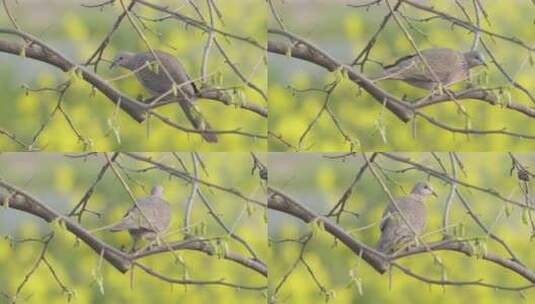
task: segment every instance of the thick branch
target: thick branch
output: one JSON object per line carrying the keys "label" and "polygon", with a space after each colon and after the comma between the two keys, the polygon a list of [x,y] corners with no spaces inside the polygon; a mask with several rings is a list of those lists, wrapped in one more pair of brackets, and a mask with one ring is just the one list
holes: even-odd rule
{"label": "thick branch", "polygon": [[[94,236],[87,230],[75,222],[49,207],[44,203],[28,194],[0,180],[0,185],[15,194],[11,195],[0,193],[0,206],[3,206],[7,201],[7,207],[15,209],[31,214],[44,220],[49,223],[59,219],[65,224],[65,228],[90,247],[118,270],[123,273],[127,272],[134,260],[159,253],[178,250],[193,250],[203,252],[212,256],[216,254],[215,249],[206,242],[199,240],[189,240],[169,243],[132,255],[124,253],[107,244]],[[267,266],[261,261],[243,256],[237,253],[229,251],[223,254],[222,258],[238,263],[267,277]]]}
{"label": "thick branch", "polygon": [[[167,244],[151,248],[146,251],[141,252],[132,256],[133,259],[139,259],[148,256],[169,251],[169,247],[173,250],[190,250],[203,252],[211,256],[216,255],[216,250],[206,241],[198,239],[188,239],[180,241],[167,243]],[[222,258],[238,263],[255,271],[266,277],[268,272],[267,267],[263,262],[252,258],[248,258],[235,252],[230,251],[222,253]]]}
{"label": "thick branch", "polygon": [[0,205],[3,205],[7,202],[10,208],[16,209],[36,216],[50,223],[55,220],[60,220],[64,222],[66,229],[72,233],[95,251],[97,255],[100,255],[118,270],[123,273],[127,272],[131,263],[127,255],[120,251],[108,245],[99,239],[90,234],[86,229],[37,200],[28,195],[23,193],[0,181],[3,187],[7,188],[19,194],[11,196],[1,193],[0,194]]}
{"label": "thick branch", "polygon": [[[354,239],[340,227],[327,219],[316,214],[278,190],[269,187],[268,208],[280,211],[300,219],[307,223],[320,218],[324,224],[325,230],[343,243],[353,251],[356,255],[361,255],[363,259],[379,273],[383,273],[386,271],[384,262],[385,258],[381,257],[379,252],[359,241]],[[412,255],[425,253],[433,251],[444,250],[459,252],[471,256],[475,254],[466,242],[451,240],[446,240],[427,244],[424,246],[420,246],[393,256],[389,260],[393,260]],[[518,261],[502,257],[495,254],[486,252],[480,255],[481,259],[491,262],[508,269],[520,275],[531,282],[535,284],[535,273]]]}
{"label": "thick branch", "polygon": [[385,260],[380,253],[363,243],[353,238],[338,225],[306,208],[280,191],[270,187],[268,190],[268,208],[282,212],[298,218],[307,223],[318,219],[322,221],[326,231],[342,242],[350,249],[364,260],[378,272],[381,273],[385,272],[384,266]]}
{"label": "thick branch", "polygon": [[145,117],[146,106],[139,102],[128,97],[109,85],[104,79],[90,71],[84,67],[75,63],[48,45],[36,38],[28,34],[17,30],[0,28],[0,33],[12,34],[32,41],[32,45],[29,46],[21,43],[0,40],[0,52],[10,53],[17,55],[23,54],[27,57],[50,64],[66,72],[70,71],[76,68],[84,79],[105,95],[112,102],[118,105],[134,119],[139,122],[144,121]]}
{"label": "thick branch", "polygon": [[[383,105],[401,120],[407,123],[412,117],[412,113],[409,106],[404,104],[404,102],[391,95],[375,85],[369,80],[349,67],[338,62],[324,52],[311,48],[307,45],[303,44],[292,45],[281,41],[268,40],[268,50],[269,52],[301,59],[318,65],[332,72],[342,68],[346,71],[350,80],[367,91],[370,95],[374,97],[376,101]],[[269,30],[272,32],[281,32],[277,30]]]}
{"label": "thick branch", "polygon": [[293,44],[272,39],[268,41],[268,51],[274,53],[304,60],[322,67],[332,72],[343,68],[350,80],[368,92],[376,101],[383,105],[400,119],[405,122],[411,120],[414,115],[420,113],[415,110],[439,103],[464,99],[477,100],[493,105],[500,105],[506,108],[523,114],[530,117],[535,117],[535,108],[530,107],[522,104],[507,101],[500,103],[498,97],[489,90],[481,89],[471,89],[458,92],[448,92],[448,94],[434,95],[424,99],[417,100],[415,104],[409,104],[391,95],[377,86],[363,75],[357,72],[353,69],[339,62],[324,51],[304,40],[290,33],[274,29],[267,30],[272,34],[283,36],[291,40]]}
{"label": "thick branch", "polygon": [[[223,90],[215,88],[209,87],[204,87],[196,94],[197,98],[209,100],[219,102],[229,106],[231,105],[237,107],[250,111],[263,117],[268,117],[268,109],[265,107],[256,103],[244,101],[236,101],[228,94]],[[172,103],[183,101],[188,101],[188,99],[181,99],[180,97],[174,98],[172,99],[165,99],[157,102],[153,107],[158,107]],[[161,97],[152,97],[145,100],[144,103],[150,104],[155,100]]]}
{"label": "thick branch", "polygon": [[[0,52],[8,53],[20,56],[22,54],[26,57],[34,59],[54,66],[65,72],[68,72],[77,69],[84,80],[89,83],[106,96],[108,100],[118,105],[137,122],[143,122],[146,118],[146,112],[151,108],[146,104],[142,103],[123,94],[108,84],[106,80],[82,66],[69,59],[61,53],[42,41],[31,35],[17,30],[0,28],[0,33],[12,34],[33,41],[30,45],[16,42],[12,42],[4,40],[0,40]],[[235,102],[226,94],[221,90],[209,88],[202,90],[197,97],[221,102],[226,105],[235,105],[240,108],[247,110],[266,118],[268,110],[264,107],[255,103],[241,102]],[[162,105],[168,103],[163,101]]]}

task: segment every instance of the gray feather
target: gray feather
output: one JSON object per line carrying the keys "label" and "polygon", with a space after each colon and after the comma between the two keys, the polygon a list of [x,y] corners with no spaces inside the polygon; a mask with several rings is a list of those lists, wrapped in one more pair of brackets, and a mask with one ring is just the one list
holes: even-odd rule
{"label": "gray feather", "polygon": [[[114,61],[114,65],[118,64],[132,71],[136,71],[135,76],[143,86],[157,98],[162,95],[171,91],[173,87],[173,82],[177,85],[176,90],[177,96],[174,96],[174,92],[161,99],[163,101],[172,101],[177,100],[186,117],[190,122],[194,128],[200,131],[207,131],[211,129],[211,126],[198,110],[192,105],[196,98],[198,91],[180,61],[170,54],[159,50],[154,50],[154,54],[151,52],[138,53],[134,54],[125,52],[119,53]],[[203,132],[199,134],[208,142],[218,142],[216,134],[209,132]],[[165,69],[157,64],[158,59]]]}

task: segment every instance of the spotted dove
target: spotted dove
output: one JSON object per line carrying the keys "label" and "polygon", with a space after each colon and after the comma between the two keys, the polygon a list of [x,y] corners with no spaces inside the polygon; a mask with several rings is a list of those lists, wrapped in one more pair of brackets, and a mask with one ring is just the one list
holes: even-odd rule
{"label": "spotted dove", "polygon": [[[469,77],[469,70],[474,67],[482,65],[486,65],[481,54],[477,51],[461,52],[447,48],[429,48],[421,51],[421,55],[425,59],[426,65],[418,54],[414,54],[403,57],[399,59],[393,64],[384,67],[384,74],[380,77],[374,79],[375,81],[388,79],[401,80],[413,86],[429,90],[434,90],[439,86],[439,82],[444,87],[465,80]],[[427,65],[435,72],[431,73]]]}
{"label": "spotted dove", "polygon": [[[390,203],[384,212],[380,224],[381,236],[378,242],[377,250],[387,254],[391,254],[414,242],[415,237],[419,236],[424,230],[426,225],[426,208],[424,203],[426,198],[430,195],[436,195],[433,189],[426,182],[418,182],[413,188],[409,195],[395,199],[395,205]],[[403,218],[400,214],[399,210],[403,214]]]}
{"label": "spotted dove", "polygon": [[[117,54],[110,67],[112,68],[118,65],[134,72],[138,80],[154,97],[149,100],[154,100],[160,96],[167,94],[161,101],[167,101],[176,99],[187,117],[195,129],[202,131],[211,129],[210,125],[198,110],[192,104],[196,99],[198,91],[195,85],[186,72],[180,61],[170,54],[159,50],[154,50],[155,57],[152,52],[139,53],[121,52]],[[214,133],[206,132],[202,132],[201,135],[207,142],[217,142],[217,137]],[[158,60],[163,65],[164,69],[158,64]]]}
{"label": "spotted dove", "polygon": [[171,221],[171,211],[169,203],[163,199],[163,186],[157,185],[152,188],[150,196],[143,198],[136,199],[136,204],[130,208],[119,222],[96,229],[91,232],[106,230],[112,232],[128,231],[134,240],[132,250],[134,251],[137,243],[140,239],[153,240],[159,235],[167,230]]}

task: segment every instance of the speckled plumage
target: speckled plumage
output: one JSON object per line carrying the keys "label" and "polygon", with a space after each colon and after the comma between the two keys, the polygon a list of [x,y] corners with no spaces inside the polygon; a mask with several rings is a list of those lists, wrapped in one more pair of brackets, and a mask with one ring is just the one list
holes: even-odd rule
{"label": "speckled plumage", "polygon": [[415,237],[420,235],[425,229],[426,223],[426,211],[425,200],[429,195],[434,193],[431,187],[425,183],[420,182],[415,185],[409,195],[395,199],[395,203],[407,221],[402,218],[394,204],[390,203],[385,210],[382,217],[380,225],[381,232],[381,236],[378,242],[377,250],[387,254],[391,254],[409,244],[413,242]]}
{"label": "speckled plumage", "polygon": [[171,221],[171,211],[169,203],[163,199],[163,187],[159,186],[154,186],[150,196],[136,200],[136,205],[130,208],[119,222],[109,227],[108,230],[112,232],[129,231],[135,242],[142,238],[145,239],[154,239],[156,235],[167,230]]}
{"label": "speckled plumage", "polygon": [[[136,77],[143,86],[156,97],[169,92],[173,87],[173,81],[177,86],[176,92],[177,96],[176,98],[172,92],[161,100],[161,101],[179,99],[179,103],[187,118],[196,130],[207,130],[212,129],[210,125],[202,115],[192,104],[196,99],[197,89],[186,72],[180,61],[170,54],[159,50],[154,50],[154,54],[150,52],[139,53],[121,52],[117,54],[111,66],[119,65],[130,70],[135,72]],[[200,133],[207,142],[217,142],[217,136],[213,133]],[[166,69],[158,66],[156,57]],[[168,75],[165,70],[169,73]]]}
{"label": "speckled plumage", "polygon": [[[177,93],[181,96],[185,95],[189,98],[195,99],[195,87],[185,70],[182,64],[172,55],[162,51],[155,50],[155,53],[160,61],[165,67],[176,84],[180,86],[180,90]],[[156,96],[166,93],[172,88],[173,83],[162,69],[153,67],[152,69],[147,66],[136,72],[136,76],[143,86]],[[123,66],[133,71],[139,69],[148,62],[152,63],[156,62],[154,55],[150,52],[134,54]]]}
{"label": "speckled plumage", "polygon": [[458,51],[447,48],[431,48],[420,51],[422,56],[433,71],[436,77],[431,73],[418,54],[414,54],[400,58],[394,64],[384,67],[384,75],[376,80],[390,79],[401,80],[413,86],[430,90],[435,89],[438,85],[437,79],[444,87],[465,80],[469,77],[469,70],[474,67],[485,64],[480,53],[476,51],[472,51],[463,53]]}

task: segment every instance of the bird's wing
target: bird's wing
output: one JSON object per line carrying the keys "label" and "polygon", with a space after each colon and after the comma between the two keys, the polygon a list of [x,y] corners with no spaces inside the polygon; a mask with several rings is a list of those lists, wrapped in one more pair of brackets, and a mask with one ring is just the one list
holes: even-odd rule
{"label": "bird's wing", "polygon": [[396,207],[390,203],[385,209],[381,218],[381,221],[379,227],[381,231],[384,231],[386,226],[392,221],[392,215],[398,211],[394,208]]}
{"label": "bird's wing", "polygon": [[[172,55],[165,52],[159,51],[155,51],[155,52],[162,63],[165,65],[167,70],[173,79],[175,83],[179,85],[184,84],[180,88],[183,92],[189,96],[194,96],[197,89],[180,61]],[[162,76],[166,76],[164,71],[159,71],[161,73],[165,74]]]}
{"label": "bird's wing", "polygon": [[394,204],[390,203],[383,213],[382,219],[380,225],[380,229],[383,231],[386,225],[395,221],[398,222],[403,221],[399,214],[398,209],[402,212],[405,218],[407,218],[407,214],[408,212],[407,208],[410,204],[410,197],[404,196],[405,197],[394,198],[394,202],[396,203],[396,207]]}
{"label": "bird's wing", "polygon": [[171,210],[170,206],[168,202],[160,198],[159,197],[155,203],[157,206],[156,205],[154,217],[157,218],[157,223],[158,225],[156,227],[158,231],[162,231],[166,230],[169,226],[171,221]]}
{"label": "bird's wing", "polygon": [[[443,84],[447,84],[453,74],[462,69],[462,65],[463,57],[462,53],[451,50],[451,49],[440,48],[438,49],[434,49],[425,53],[425,58],[427,62],[433,69],[434,73]],[[429,77],[432,77],[432,74],[426,68],[425,70]]]}
{"label": "bird's wing", "polygon": [[[391,251],[391,249],[393,242],[396,238],[396,228],[399,224],[397,215],[397,210],[391,202],[385,209],[379,226],[381,231],[381,235],[377,245],[377,248],[379,251],[387,253]],[[397,198],[396,203],[397,205]]]}
{"label": "bird's wing", "polygon": [[151,197],[146,197],[137,199],[136,204],[127,210],[127,211],[121,220],[116,224],[109,228],[110,231],[120,231],[127,230],[138,229],[142,228],[149,229],[150,227],[145,216],[150,219],[152,215],[151,206]]}
{"label": "bird's wing", "polygon": [[132,229],[136,228],[138,226],[136,222],[136,214],[137,208],[134,206],[127,210],[127,211],[121,220],[117,223],[109,228],[109,231],[114,232],[115,232]]}
{"label": "bird's wing", "polygon": [[[190,99],[178,102],[186,117],[196,130],[208,130],[212,129],[210,124],[191,102],[195,100],[198,90],[185,70],[179,60],[170,54],[160,51],[155,51],[158,58],[164,65],[176,84],[181,85],[178,91],[179,96],[184,95]],[[159,69],[158,74],[146,68],[139,72],[138,77],[145,87],[153,87],[153,91],[160,94],[168,92],[171,88],[172,82],[168,79],[167,75],[163,69]],[[201,133],[201,136],[208,142],[218,142],[217,135],[209,132]],[[170,95],[163,100],[170,100],[174,99],[174,95]],[[152,58],[152,54],[146,54]]]}
{"label": "bird's wing", "polygon": [[154,197],[149,197],[147,202],[142,204],[138,204],[143,214],[139,213],[139,227],[151,231],[162,231],[166,229],[169,225],[171,216],[169,204],[164,200],[160,198]]}
{"label": "bird's wing", "polygon": [[[462,53],[446,48],[433,48],[420,51],[423,58],[424,58],[426,63],[424,63],[418,54],[413,54],[400,58],[393,64],[385,67],[385,74],[391,75],[390,78],[416,82],[425,82],[430,81],[435,82],[435,74],[440,82],[447,84],[453,73],[459,69],[462,62]],[[433,73],[429,72],[429,67],[433,69]]]}
{"label": "bird's wing", "polygon": [[385,74],[387,78],[403,80],[410,81],[430,81],[429,76],[426,70],[427,70],[418,56],[414,54],[403,57],[399,59],[392,65],[385,67]]}
{"label": "bird's wing", "polygon": [[412,61],[412,60],[415,56],[415,54],[411,54],[400,58],[394,63],[389,65],[384,66],[384,69],[387,70],[399,67],[400,66],[405,65]]}

